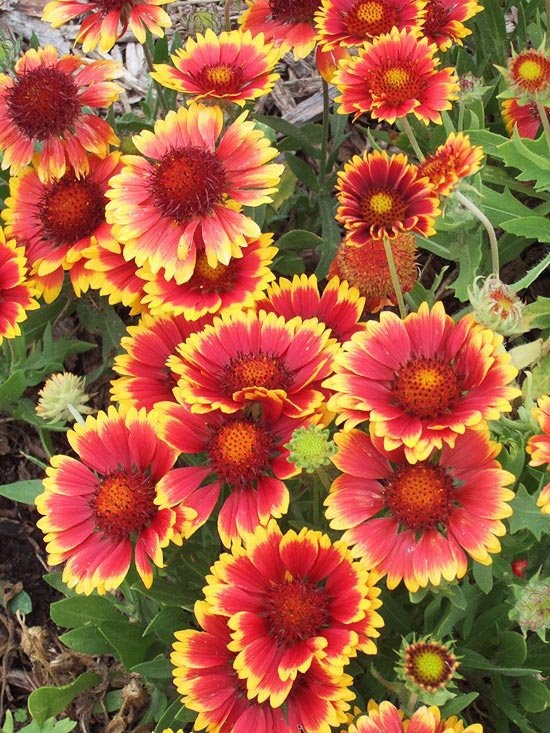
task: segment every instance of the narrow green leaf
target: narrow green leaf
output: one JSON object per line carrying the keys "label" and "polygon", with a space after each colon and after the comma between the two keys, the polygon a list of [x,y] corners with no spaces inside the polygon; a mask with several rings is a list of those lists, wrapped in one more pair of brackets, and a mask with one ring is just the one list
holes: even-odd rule
{"label": "narrow green leaf", "polygon": [[304,249],[309,248],[314,249],[323,244],[323,241],[320,237],[306,230],[293,230],[282,235],[276,243],[276,245],[281,252],[290,249]]}
{"label": "narrow green leaf", "polygon": [[42,493],[43,489],[42,481],[38,479],[34,480],[28,480],[20,481],[9,484],[0,485],[0,495],[17,502],[33,505],[37,496]]}
{"label": "narrow green leaf", "polygon": [[17,369],[2,383],[0,385],[0,408],[16,401],[23,393],[27,387],[27,383],[23,369]]}
{"label": "narrow green leaf", "polygon": [[461,661],[461,667],[465,669],[475,669],[490,672],[496,672],[505,676],[519,677],[528,676],[539,673],[539,670],[525,668],[523,667],[510,667],[496,664],[491,662],[480,654],[472,650],[462,647],[461,652],[462,656]]}
{"label": "narrow green leaf", "polygon": [[35,690],[31,693],[28,699],[28,708],[30,713],[34,720],[40,724],[44,724],[46,720],[59,714],[64,711],[77,695],[93,687],[101,681],[100,676],[92,672],[88,671],[81,674],[71,683],[60,687],[42,687]]}
{"label": "narrow green leaf", "polygon": [[550,219],[537,216],[527,216],[529,217],[510,219],[500,223],[501,228],[508,232],[516,235],[535,239],[540,243],[550,243]]}
{"label": "narrow green leaf", "polygon": [[160,679],[170,679],[172,675],[172,666],[168,658],[161,654],[159,654],[154,659],[143,662],[133,666],[130,671],[137,673],[151,680]]}
{"label": "narrow green leaf", "polygon": [[285,152],[285,159],[288,166],[300,181],[310,190],[316,192],[319,190],[319,182],[316,175],[310,166],[306,162],[290,152]]}
{"label": "narrow green leaf", "polygon": [[489,594],[493,587],[493,574],[491,565],[486,566],[474,561],[472,566],[473,576],[476,583],[484,594]]}
{"label": "narrow green leaf", "polygon": [[442,718],[446,719],[449,717],[456,715],[466,708],[479,697],[479,692],[470,692],[472,693],[462,694],[451,700],[442,707]]}

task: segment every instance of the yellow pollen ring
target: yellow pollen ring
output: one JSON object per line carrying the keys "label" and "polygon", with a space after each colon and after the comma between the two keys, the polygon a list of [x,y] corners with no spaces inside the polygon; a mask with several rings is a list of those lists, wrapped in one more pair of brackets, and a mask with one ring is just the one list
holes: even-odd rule
{"label": "yellow pollen ring", "polygon": [[518,76],[529,81],[533,81],[538,80],[543,76],[543,69],[540,63],[536,60],[531,59],[527,59],[519,65],[518,72]]}
{"label": "yellow pollen ring", "polygon": [[384,81],[391,87],[401,87],[410,82],[410,76],[407,70],[398,67],[394,67],[387,70],[384,74]]}
{"label": "yellow pollen ring", "polygon": [[227,85],[233,80],[233,70],[227,64],[219,64],[211,67],[205,70],[205,76],[208,81],[214,85]]}
{"label": "yellow pollen ring", "polygon": [[359,5],[356,11],[356,17],[362,21],[370,24],[378,22],[383,18],[384,11],[380,3],[376,2],[366,2]]}
{"label": "yellow pollen ring", "polygon": [[384,192],[380,192],[373,195],[370,201],[370,206],[371,210],[378,214],[387,214],[392,210],[394,202],[392,196],[389,194]]}

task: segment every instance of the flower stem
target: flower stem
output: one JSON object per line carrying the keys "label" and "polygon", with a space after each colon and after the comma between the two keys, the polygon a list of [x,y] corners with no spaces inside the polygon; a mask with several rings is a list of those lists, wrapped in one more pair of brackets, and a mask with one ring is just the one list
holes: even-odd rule
{"label": "flower stem", "polygon": [[419,162],[423,162],[426,158],[420,148],[417,140],[413,130],[407,118],[403,117],[400,121],[410,143],[416,155]]}
{"label": "flower stem", "polygon": [[550,122],[547,115],[545,107],[540,101],[536,101],[536,107],[541,120],[542,126],[544,130],[548,145],[550,146]]}
{"label": "flower stem", "polygon": [[488,235],[491,250],[492,270],[494,275],[499,276],[499,258],[498,243],[494,227],[487,217],[474,203],[461,192],[455,189],[455,194],[459,202],[473,214],[479,220],[486,230]]}
{"label": "flower stem", "polygon": [[329,129],[329,115],[330,107],[329,86],[327,82],[322,78],[323,107],[322,130],[322,135],[319,170],[319,183],[321,188],[324,183],[327,170],[327,158]]}
{"label": "flower stem", "polygon": [[80,412],[77,410],[75,406],[70,403],[66,404],[67,409],[71,414],[76,422],[83,425],[85,424],[85,420],[84,419]]}
{"label": "flower stem", "polygon": [[231,22],[230,15],[232,0],[225,0],[224,12],[225,22],[225,28],[228,33],[231,29]]}
{"label": "flower stem", "polygon": [[459,102],[459,112],[458,116],[457,129],[459,132],[463,130],[464,122],[464,120],[465,106],[463,102]]}
{"label": "flower stem", "polygon": [[[165,115],[169,112],[170,109],[165,97],[163,87],[155,80],[154,80],[157,96],[158,101]],[[148,69],[150,72],[154,70],[153,60],[150,49],[147,45],[146,41],[142,46],[147,64]]]}
{"label": "flower stem", "polygon": [[402,320],[407,314],[399,279],[390,243],[387,237],[383,237],[383,244],[392,283],[394,289],[399,310]]}

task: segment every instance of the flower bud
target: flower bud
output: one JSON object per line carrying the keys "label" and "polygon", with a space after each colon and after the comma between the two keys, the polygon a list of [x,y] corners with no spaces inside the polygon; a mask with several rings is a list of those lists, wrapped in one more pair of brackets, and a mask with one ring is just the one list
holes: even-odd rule
{"label": "flower bud", "polygon": [[514,290],[500,280],[494,273],[486,278],[477,278],[473,285],[468,291],[473,311],[474,318],[481,324],[505,336],[521,333],[525,330],[521,323],[524,306],[523,302],[519,299]]}
{"label": "flower bud", "polygon": [[290,441],[285,447],[291,452],[288,460],[311,474],[321,466],[329,464],[330,458],[336,451],[336,446],[329,436],[329,431],[313,424],[311,426],[298,428],[293,433]]}
{"label": "flower bud", "polygon": [[87,403],[90,399],[85,390],[85,381],[83,377],[79,377],[69,372],[52,374],[39,392],[39,400],[35,410],[38,415],[48,422],[73,422],[76,418],[75,413],[90,414],[93,410]]}

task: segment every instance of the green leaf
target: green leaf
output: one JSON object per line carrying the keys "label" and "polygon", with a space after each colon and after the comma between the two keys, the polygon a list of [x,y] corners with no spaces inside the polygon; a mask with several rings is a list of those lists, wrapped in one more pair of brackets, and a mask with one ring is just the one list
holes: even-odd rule
{"label": "green leaf", "polygon": [[535,239],[541,243],[550,243],[550,219],[537,216],[527,216],[529,217],[510,219],[500,223],[501,228],[508,232],[516,235]]}
{"label": "green leaf", "polygon": [[550,298],[546,298],[542,296],[538,296],[534,302],[526,306],[523,313],[523,320],[529,329],[545,329],[550,327]]}
{"label": "green leaf", "polygon": [[520,485],[515,498],[511,504],[514,514],[509,518],[510,532],[512,534],[524,529],[529,530],[540,542],[543,533],[548,533],[550,529],[550,523],[548,515],[544,515],[536,504],[536,496],[532,496],[528,494],[524,486]]}
{"label": "green leaf", "polygon": [[100,676],[92,672],[88,671],[81,674],[72,682],[66,685],[58,687],[42,687],[35,690],[31,693],[28,699],[28,708],[30,713],[34,720],[43,725],[49,718],[54,717],[65,710],[77,695],[93,687],[101,681]]}
{"label": "green leaf", "polygon": [[319,209],[321,221],[322,244],[320,244],[317,250],[320,257],[315,273],[319,280],[327,276],[329,266],[335,256],[338,245],[341,240],[341,234],[338,224],[335,219],[336,205],[336,201],[329,193],[319,198]]}
{"label": "green leaf", "polygon": [[[479,272],[479,268],[482,260],[482,240],[481,229],[467,236],[467,241],[462,241],[458,256],[459,268],[459,272],[458,276],[452,285],[456,296],[460,301],[464,302],[469,300],[468,288],[470,288]],[[459,233],[459,239],[463,239],[462,233]]]}
{"label": "green leaf", "polygon": [[491,565],[486,566],[474,561],[472,566],[473,576],[477,585],[485,595],[490,593],[493,587],[493,574]]}
{"label": "green leaf", "polygon": [[37,479],[35,480],[28,480],[20,481],[9,484],[0,485],[0,495],[17,502],[33,505],[37,496],[43,492],[42,480]]}
{"label": "green leaf", "polygon": [[499,147],[504,143],[509,142],[509,138],[483,129],[470,129],[465,131],[474,145],[480,145],[484,150],[486,154],[497,158],[502,159],[502,153]]}
{"label": "green leaf", "polygon": [[180,607],[163,607],[148,624],[144,632],[144,637],[154,633],[159,639],[167,644],[172,642],[175,631],[187,627],[189,622],[189,613],[185,611]]}
{"label": "green leaf", "polygon": [[23,369],[17,369],[2,383],[0,385],[0,408],[4,407],[17,400],[23,393],[27,387],[27,383]]}
{"label": "green leaf", "polygon": [[284,234],[276,243],[276,245],[281,252],[290,249],[302,249],[309,248],[314,249],[323,244],[323,240],[320,237],[306,230],[293,230]]}
{"label": "green leaf", "polygon": [[550,159],[547,140],[544,131],[537,140],[530,140],[521,138],[515,126],[512,140],[502,144],[499,149],[507,166],[516,168],[520,171],[516,177],[519,181],[532,181],[536,191],[550,191]]}
{"label": "green leaf", "polygon": [[99,624],[105,621],[125,621],[124,618],[104,596],[85,596],[79,595],[73,597],[64,599],[51,604],[50,611],[51,618],[58,626],[69,628],[74,628],[89,624]]}
{"label": "green leaf", "polygon": [[319,182],[316,175],[310,166],[303,160],[289,152],[285,152],[285,159],[288,166],[297,177],[306,187],[315,192],[319,190]]}
{"label": "green leaf", "polygon": [[482,203],[483,210],[490,219],[494,226],[501,226],[502,222],[509,221],[513,219],[529,217],[532,213],[531,209],[524,205],[516,198],[512,194],[508,188],[504,188],[502,192],[498,192],[488,186],[482,185],[481,189]]}
{"label": "green leaf", "polygon": [[159,654],[154,659],[143,662],[133,666],[130,671],[137,673],[151,680],[158,679],[170,679],[172,675],[172,666],[168,658],[166,658],[163,654]]}
{"label": "green leaf", "polygon": [[85,625],[71,630],[59,636],[60,641],[72,650],[82,653],[96,656],[99,655],[115,655],[115,651],[100,632],[98,627],[94,625]]}
{"label": "green leaf", "polygon": [[534,713],[539,713],[544,711],[550,704],[550,691],[547,685],[533,677],[529,677],[521,679],[520,703],[527,712]]}
{"label": "green leaf", "polygon": [[479,692],[472,692],[467,694],[462,694],[456,697],[444,705],[441,710],[443,720],[456,715],[466,708],[479,697]]}
{"label": "green leaf", "polygon": [[502,675],[515,677],[528,676],[539,673],[539,670],[517,667],[502,666],[489,661],[480,654],[472,650],[462,647],[461,652],[462,656],[461,661],[461,667],[465,669],[475,669],[490,672],[496,672]]}
{"label": "green leaf", "polygon": [[100,631],[108,643],[112,646],[123,665],[128,669],[146,660],[153,643],[143,637],[144,628],[140,625],[132,624],[127,621],[110,621],[99,626]]}
{"label": "green leaf", "polygon": [[495,661],[504,665],[509,666],[513,665],[518,667],[524,664],[527,654],[527,648],[525,640],[522,634],[512,631],[505,631],[500,633],[498,639],[499,645],[495,655]]}
{"label": "green leaf", "polygon": [[296,126],[279,117],[275,117],[263,115],[254,115],[257,121],[270,127],[278,132],[282,133],[293,140],[297,142],[302,150],[311,156],[317,158],[319,157],[319,150],[312,144],[311,131],[310,126]]}
{"label": "green leaf", "polygon": [[27,592],[23,590],[10,600],[8,604],[8,607],[11,612],[15,614],[18,611],[25,615],[27,615],[32,612],[33,607],[31,598]]}

